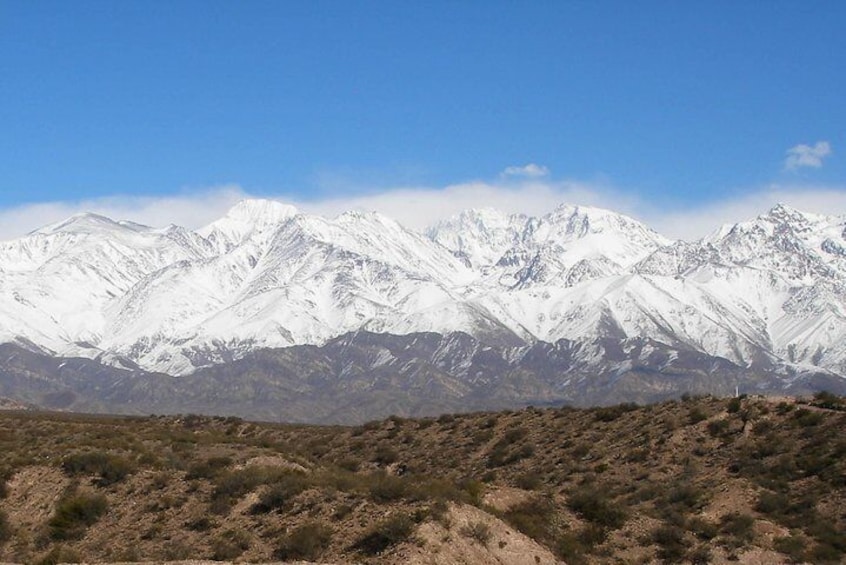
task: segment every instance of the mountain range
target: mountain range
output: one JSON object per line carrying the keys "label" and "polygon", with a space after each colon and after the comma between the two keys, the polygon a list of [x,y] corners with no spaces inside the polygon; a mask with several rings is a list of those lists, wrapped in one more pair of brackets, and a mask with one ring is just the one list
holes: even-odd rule
{"label": "mountain range", "polygon": [[[264,418],[312,421],[358,420],[394,412],[415,414],[549,402],[600,403],[649,400],[689,392],[727,394],[736,389],[777,393],[846,388],[846,218],[804,213],[781,204],[751,221],[721,227],[700,241],[672,241],[628,216],[597,208],[563,205],[539,218],[487,209],[466,211],[417,233],[378,213],[347,212],[332,219],[303,213],[291,206],[270,200],[246,200],[198,231],[176,226],[156,228],[85,213],[0,244],[0,363],[0,395],[42,406],[59,397],[64,407],[109,411],[206,411],[257,415]],[[211,385],[225,380],[242,398],[240,404]],[[247,383],[260,381],[273,393],[246,392]]]}

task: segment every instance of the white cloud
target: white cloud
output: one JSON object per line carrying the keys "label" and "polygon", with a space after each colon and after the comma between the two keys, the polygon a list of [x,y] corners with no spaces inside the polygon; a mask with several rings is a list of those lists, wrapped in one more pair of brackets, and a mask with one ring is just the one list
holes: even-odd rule
{"label": "white cloud", "polygon": [[506,185],[478,182],[449,185],[443,188],[401,188],[370,195],[344,197],[314,202],[294,202],[294,204],[305,211],[331,217],[347,210],[373,210],[394,218],[402,224],[413,229],[423,229],[439,220],[447,218],[469,208],[493,208],[510,213],[523,213],[531,215],[541,215],[550,211],[563,202],[609,208],[630,213],[635,210],[635,201],[609,188],[574,182],[540,182],[527,180],[515,185],[511,184]]}
{"label": "white cloud", "polygon": [[824,159],[831,154],[831,145],[826,141],[819,141],[813,146],[802,144],[797,145],[787,150],[787,156],[784,163],[784,169],[790,171],[803,167],[821,168]]}
{"label": "white cloud", "polygon": [[[523,179],[496,183],[472,182],[439,187],[400,187],[373,194],[334,197],[317,200],[300,200],[280,195],[273,197],[296,206],[304,212],[331,217],[348,210],[377,211],[395,219],[410,228],[419,230],[468,208],[489,207],[512,213],[517,212],[538,216],[547,213],[562,203],[596,206],[609,209],[635,217],[667,237],[691,240],[704,236],[725,224],[752,219],[781,201],[803,211],[846,216],[846,186],[823,186],[775,185],[744,191],[741,195],[707,204],[672,210],[662,208],[607,184]],[[0,211],[0,240],[18,237],[44,225],[62,220],[78,212],[94,212],[116,219],[126,219],[157,227],[172,223],[191,228],[198,228],[222,216],[239,200],[254,197],[238,186],[224,186],[161,197],[117,196],[73,202],[56,202],[25,205]]]}
{"label": "white cloud", "polygon": [[643,211],[641,218],[652,228],[668,237],[690,240],[705,236],[724,225],[750,220],[766,212],[780,202],[804,212],[826,215],[846,215],[846,186],[821,186],[773,185],[755,190],[746,191],[743,195],[684,210],[664,211],[655,209]]}
{"label": "white cloud", "polygon": [[510,166],[503,170],[501,174],[503,178],[509,177],[538,178],[548,176],[550,171],[546,166],[530,163],[524,166]]}
{"label": "white cloud", "polygon": [[193,228],[202,226],[221,216],[236,203],[248,195],[237,186],[229,185],[165,196],[113,196],[77,201],[64,201],[27,204],[0,210],[0,240],[18,237],[45,225],[61,221],[77,213],[88,212],[100,214],[116,220],[128,220],[157,227],[175,224]]}

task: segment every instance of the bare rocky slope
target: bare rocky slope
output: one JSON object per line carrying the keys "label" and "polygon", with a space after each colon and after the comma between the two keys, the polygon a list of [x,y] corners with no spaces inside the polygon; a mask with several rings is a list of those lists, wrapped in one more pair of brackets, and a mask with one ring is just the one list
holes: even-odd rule
{"label": "bare rocky slope", "polygon": [[355,332],[332,340],[321,346],[302,346],[254,351],[228,363],[212,366],[179,378],[134,369],[118,368],[87,359],[57,358],[11,345],[0,345],[0,395],[29,406],[68,411],[140,415],[194,413],[286,422],[354,424],[389,416],[432,416],[446,413],[535,406],[606,405],[624,402],[650,403],[687,394],[729,395],[739,392],[776,395],[802,395],[824,390],[846,395],[846,380],[825,372],[805,371],[797,374],[782,367],[750,368],[684,348],[671,347],[648,339],[603,339],[590,343],[561,340],[555,343],[536,342],[530,345],[492,346],[464,333],[395,335]]}
{"label": "bare rocky slope", "polygon": [[234,417],[118,417],[0,411],[0,561],[23,563],[90,562],[157,562],[191,559],[244,562],[307,561],[322,563],[730,563],[840,563],[846,556],[846,481],[846,402],[842,398],[822,393],[810,400],[694,397],[647,406],[621,405],[593,409],[543,408],[410,419],[395,417],[350,428],[251,423]]}

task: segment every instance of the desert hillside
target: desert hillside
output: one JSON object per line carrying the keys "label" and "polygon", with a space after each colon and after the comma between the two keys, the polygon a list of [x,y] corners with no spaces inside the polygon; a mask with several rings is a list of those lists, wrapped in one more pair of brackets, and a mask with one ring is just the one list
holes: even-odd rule
{"label": "desert hillside", "polygon": [[0,496],[0,561],[20,563],[173,561],[192,559],[251,562],[308,561],[327,563],[700,563],[839,563],[846,554],[846,401],[823,393],[804,401],[755,398],[724,399],[697,397],[641,407],[628,405],[590,409],[551,408],[455,415],[413,420],[394,417],[356,427],[327,427],[252,423],[237,418],[180,417],[112,417],[9,411],[0,413]]}

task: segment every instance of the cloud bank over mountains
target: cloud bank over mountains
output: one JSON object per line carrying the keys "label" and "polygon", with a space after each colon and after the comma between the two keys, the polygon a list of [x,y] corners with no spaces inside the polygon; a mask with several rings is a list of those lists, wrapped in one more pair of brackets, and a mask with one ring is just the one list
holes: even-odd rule
{"label": "cloud bank over mountains", "polygon": [[629,215],[646,223],[666,237],[689,240],[703,237],[723,224],[745,220],[765,212],[778,202],[806,211],[831,215],[846,215],[846,186],[771,184],[705,205],[668,210],[663,203],[647,201],[610,184],[562,180],[523,174],[504,177],[496,181],[474,181],[438,187],[399,187],[376,193],[327,197],[307,201],[282,194],[255,194],[235,184],[192,190],[165,196],[118,195],[88,200],[34,203],[0,210],[0,241],[16,238],[44,225],[62,220],[76,213],[91,212],[157,227],[173,224],[198,228],[221,216],[240,200],[258,196],[287,202],[306,212],[331,217],[349,210],[373,210],[384,214],[413,229],[421,230],[438,221],[470,208],[495,208],[506,212],[541,215],[564,203],[605,208]]}

